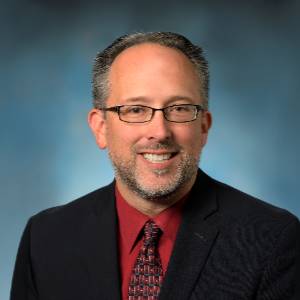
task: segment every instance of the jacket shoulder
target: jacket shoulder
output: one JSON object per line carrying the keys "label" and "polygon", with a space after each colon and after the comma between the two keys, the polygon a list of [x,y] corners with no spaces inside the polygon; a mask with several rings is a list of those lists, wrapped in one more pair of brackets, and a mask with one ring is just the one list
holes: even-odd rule
{"label": "jacket shoulder", "polygon": [[300,223],[297,217],[285,209],[276,206],[259,199],[241,191],[233,187],[226,184],[213,179],[211,179],[213,184],[215,188],[216,194],[217,199],[220,210],[224,214],[232,219],[238,219],[245,220],[250,218],[248,217],[255,217],[256,220],[262,218],[266,221],[282,222],[286,224],[293,222]]}
{"label": "jacket shoulder", "polygon": [[109,208],[114,206],[114,181],[108,185],[91,192],[85,195],[66,204],[53,207],[44,210],[31,217],[29,221],[32,225],[32,227],[38,228],[41,230],[47,228],[66,228],[75,227],[81,223],[92,215],[97,215],[105,212]]}

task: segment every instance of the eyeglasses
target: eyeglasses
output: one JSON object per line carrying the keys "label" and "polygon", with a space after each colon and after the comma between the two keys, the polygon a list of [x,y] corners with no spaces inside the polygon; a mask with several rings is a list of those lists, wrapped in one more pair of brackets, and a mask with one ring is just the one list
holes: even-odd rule
{"label": "eyeglasses", "polygon": [[120,120],[125,122],[132,123],[143,123],[151,121],[156,111],[162,111],[165,119],[170,122],[183,123],[192,121],[196,119],[199,111],[203,111],[205,110],[201,105],[187,104],[180,104],[178,105],[174,105],[158,109],[147,106],[141,105],[121,105],[112,107],[104,108],[100,108],[100,110],[107,111],[117,112]]}

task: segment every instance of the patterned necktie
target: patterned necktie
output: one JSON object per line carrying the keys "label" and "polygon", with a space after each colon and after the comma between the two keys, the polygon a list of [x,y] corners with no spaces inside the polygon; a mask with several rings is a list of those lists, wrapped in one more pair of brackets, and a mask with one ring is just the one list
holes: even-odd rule
{"label": "patterned necktie", "polygon": [[144,234],[143,243],[136,260],[131,276],[129,285],[128,298],[130,300],[157,300],[162,285],[163,277],[163,273],[160,256],[157,249],[157,245],[158,241],[161,231],[159,227],[151,220],[146,222],[144,229]]}

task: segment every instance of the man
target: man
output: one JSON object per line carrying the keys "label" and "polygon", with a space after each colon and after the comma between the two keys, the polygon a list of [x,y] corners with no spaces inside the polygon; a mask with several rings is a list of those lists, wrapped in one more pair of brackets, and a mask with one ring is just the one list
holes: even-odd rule
{"label": "man", "polygon": [[94,108],[89,112],[88,121],[100,149],[107,149],[115,171],[115,182],[66,205],[43,211],[30,219],[24,232],[18,253],[11,293],[11,300],[36,299],[42,300],[135,299],[217,299],[298,299],[296,289],[299,255],[299,237],[300,227],[298,219],[286,211],[272,206],[214,180],[198,169],[199,157],[206,142],[212,118],[208,108],[208,66],[201,49],[179,34],[158,32],[154,33],[139,33],[121,37],[97,56],[94,68]]}

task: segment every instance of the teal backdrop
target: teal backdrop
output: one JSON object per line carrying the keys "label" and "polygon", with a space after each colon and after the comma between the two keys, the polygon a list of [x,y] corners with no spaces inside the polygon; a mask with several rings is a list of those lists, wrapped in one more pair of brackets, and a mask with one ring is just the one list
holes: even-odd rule
{"label": "teal backdrop", "polygon": [[204,48],[210,64],[211,76],[210,106],[214,119],[209,141],[202,158],[201,167],[213,177],[275,205],[285,208],[300,217],[299,191],[299,133],[300,93],[299,74],[300,42],[299,1],[158,1],[76,1],[54,0],[40,1],[2,0],[0,12],[1,45],[0,50],[0,126],[1,136],[0,161],[0,299],[8,299],[15,256],[22,231],[29,217],[43,209],[66,203],[112,181],[113,173],[106,152],[98,150],[86,122],[87,113],[91,107],[91,68],[96,52],[108,45],[118,36],[135,31],[173,31],[183,34]]}

